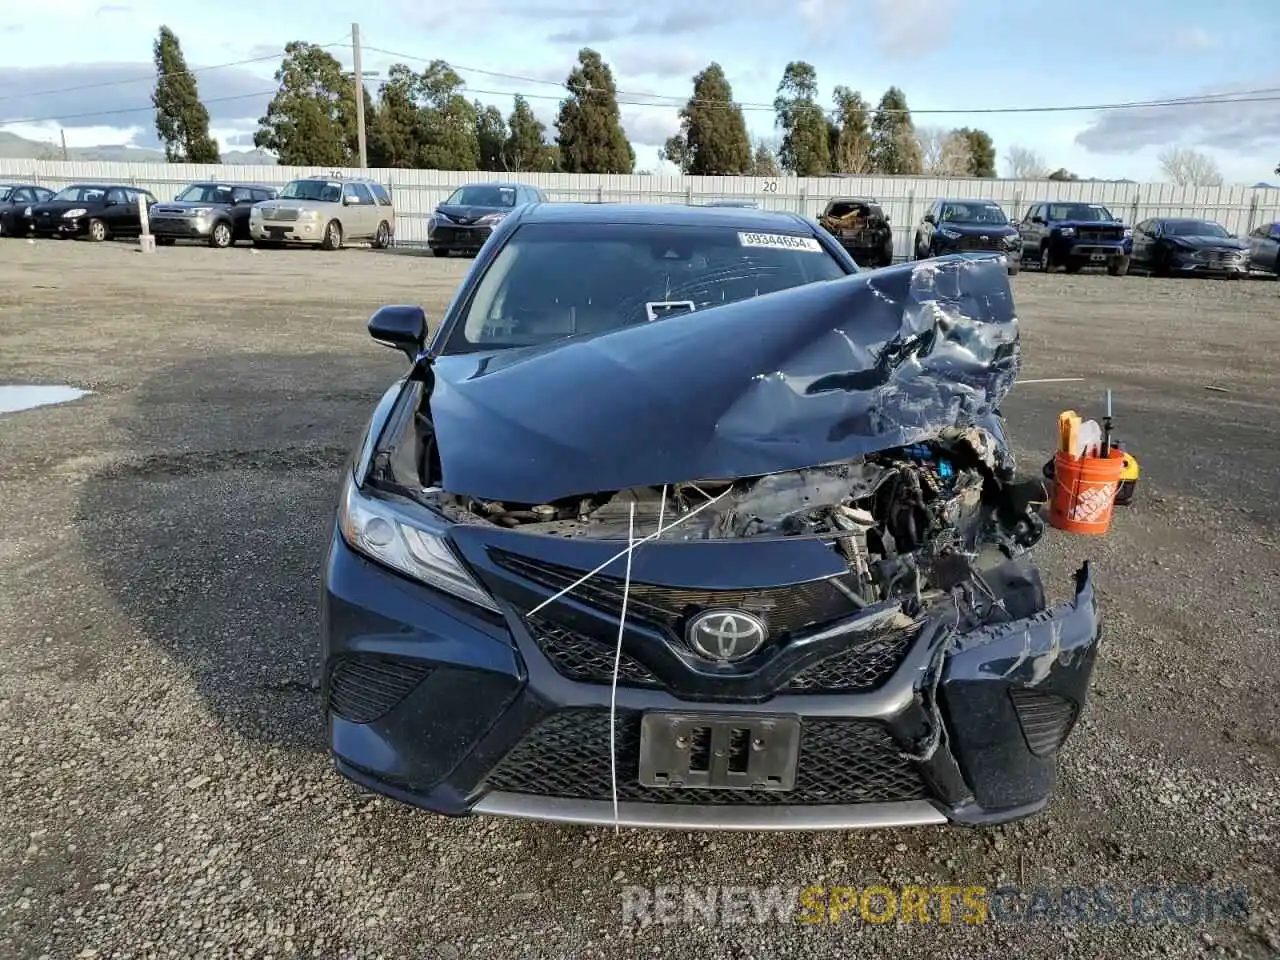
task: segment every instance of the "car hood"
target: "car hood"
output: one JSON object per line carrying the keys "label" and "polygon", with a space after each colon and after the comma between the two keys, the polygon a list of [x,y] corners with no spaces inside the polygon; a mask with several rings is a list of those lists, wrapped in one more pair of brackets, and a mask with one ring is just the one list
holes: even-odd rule
{"label": "car hood", "polygon": [[950,230],[964,236],[1012,236],[1018,232],[1012,224],[1001,225],[995,224],[973,224],[949,222],[945,222],[939,225],[938,230]]}
{"label": "car hood", "polygon": [[184,210],[198,208],[217,208],[226,209],[230,208],[232,204],[222,202],[208,201],[203,202],[195,201],[158,201],[154,206],[167,209],[175,209]]}
{"label": "car hood", "polygon": [[1066,227],[1078,230],[1083,229],[1113,229],[1121,231],[1127,228],[1124,223],[1116,221],[1078,220],[1063,220],[1059,221],[1052,221],[1050,225],[1052,229],[1060,229]]}
{"label": "car hood", "polygon": [[434,358],[428,404],[446,491],[481,499],[537,504],[581,494],[651,485],[758,476],[845,459],[924,440],[944,429],[988,418],[1014,383],[1018,367],[1018,330],[1005,261],[989,255],[947,257],[816,283],[689,314],[544,346]]}
{"label": "car hood", "polygon": [[1167,238],[1172,242],[1179,245],[1196,249],[1241,250],[1248,249],[1248,244],[1244,241],[1234,237],[1193,236],[1178,236]]}
{"label": "car hood", "polygon": [[443,214],[453,220],[463,223],[470,223],[488,214],[495,213],[510,214],[514,208],[510,207],[443,204],[437,207],[437,212]]}

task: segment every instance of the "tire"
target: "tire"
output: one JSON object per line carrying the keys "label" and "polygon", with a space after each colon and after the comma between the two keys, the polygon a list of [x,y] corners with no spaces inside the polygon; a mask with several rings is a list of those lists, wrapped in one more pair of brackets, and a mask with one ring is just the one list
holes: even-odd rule
{"label": "tire", "polygon": [[321,248],[325,250],[337,250],[341,248],[343,239],[341,224],[336,220],[331,220],[326,224],[321,245]]}
{"label": "tire", "polygon": [[105,223],[101,220],[97,218],[91,218],[87,227],[87,238],[93,242],[102,242],[106,240],[107,236],[107,229]]}
{"label": "tire", "polygon": [[1126,276],[1129,270],[1131,258],[1127,255],[1123,255],[1111,258],[1107,263],[1107,272],[1110,276],[1119,277]]}
{"label": "tire", "polygon": [[1048,243],[1043,243],[1040,249],[1040,256],[1039,260],[1041,272],[1046,273],[1051,273],[1057,266],[1052,256],[1050,248]]}
{"label": "tire", "polygon": [[912,253],[912,260],[918,261],[925,258],[921,256],[920,252],[921,246],[921,238],[919,234],[917,234],[913,242]]}
{"label": "tire", "polygon": [[224,221],[220,221],[214,224],[208,239],[209,246],[218,249],[225,249],[231,246],[234,242],[234,236],[231,224]]}
{"label": "tire", "polygon": [[156,237],[155,241],[158,246],[171,246],[175,245],[176,241],[175,237]]}
{"label": "tire", "polygon": [[1020,264],[1011,261],[1008,266],[1008,275],[1012,277],[1018,275],[1020,271]]}
{"label": "tire", "polygon": [[382,221],[378,226],[372,242],[373,249],[386,249],[390,243],[390,229],[389,225],[386,221]]}
{"label": "tire", "polygon": [[1153,256],[1150,271],[1152,276],[1164,278],[1170,276],[1170,272],[1167,255],[1162,251],[1157,250]]}
{"label": "tire", "polygon": [[450,252],[447,248],[432,248],[432,254],[436,257],[448,257]]}
{"label": "tire", "polygon": [[1082,269],[1084,265],[1081,261],[1069,261],[1065,264],[1064,269],[1067,274],[1078,274]]}

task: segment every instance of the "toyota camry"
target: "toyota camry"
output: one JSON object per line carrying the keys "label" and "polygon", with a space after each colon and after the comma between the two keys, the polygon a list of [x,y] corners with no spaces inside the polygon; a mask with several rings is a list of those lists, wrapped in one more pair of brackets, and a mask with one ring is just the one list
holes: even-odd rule
{"label": "toyota camry", "polygon": [[517,208],[495,228],[432,336],[420,307],[384,306],[368,322],[373,339],[405,353],[407,374],[381,397],[346,469],[323,571],[323,694],[331,753],[341,773],[378,792],[444,815],[499,814],[570,822],[692,829],[804,829],[1011,821],[1048,803],[1061,751],[1084,704],[1101,631],[1089,566],[1079,569],[1067,601],[1051,606],[1029,552],[1044,535],[1042,480],[1018,480],[999,409],[1019,370],[1018,327],[1002,255],[961,254],[864,273],[817,223],[795,215],[721,207],[533,204]]}

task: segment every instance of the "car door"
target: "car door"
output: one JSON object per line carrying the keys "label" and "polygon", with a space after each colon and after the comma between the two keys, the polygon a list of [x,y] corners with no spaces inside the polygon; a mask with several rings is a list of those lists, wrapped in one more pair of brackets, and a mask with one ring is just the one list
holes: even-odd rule
{"label": "car door", "polygon": [[1047,205],[1042,203],[1031,205],[1024,223],[1024,229],[1019,229],[1023,240],[1024,257],[1028,255],[1035,258],[1040,257],[1040,247],[1048,235],[1047,212]]}
{"label": "car door", "polygon": [[343,184],[342,194],[343,210],[343,230],[345,237],[352,239],[371,236],[374,228],[370,223],[370,215],[373,211],[372,198],[367,189],[361,184],[349,182]]}
{"label": "car door", "polygon": [[136,205],[130,201],[127,190],[122,187],[112,187],[106,191],[103,207],[99,216],[106,224],[110,234],[117,235],[137,233],[140,229]]}
{"label": "car door", "polygon": [[1249,260],[1252,267],[1269,271],[1280,272],[1280,227],[1280,223],[1269,223],[1256,228],[1249,236],[1250,251]]}

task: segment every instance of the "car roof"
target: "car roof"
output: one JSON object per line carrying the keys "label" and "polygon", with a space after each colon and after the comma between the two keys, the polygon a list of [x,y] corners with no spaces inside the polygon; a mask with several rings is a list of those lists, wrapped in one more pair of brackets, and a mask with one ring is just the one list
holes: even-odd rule
{"label": "car roof", "polygon": [[478,181],[455,185],[455,190],[475,186],[512,188],[523,187],[537,189],[528,184],[512,181]]}
{"label": "car roof", "polygon": [[939,202],[946,203],[986,203],[999,205],[994,199],[982,197],[946,197],[939,198]]}
{"label": "car roof", "polygon": [[55,192],[65,189],[76,188],[90,188],[107,190],[114,189],[123,189],[136,190],[149,193],[152,192],[147,188],[128,184],[109,182],[75,182],[55,189]]}
{"label": "car roof", "polygon": [[718,207],[678,204],[612,204],[563,202],[534,204],[523,208],[522,221],[532,223],[587,223],[646,224],[666,226],[720,226],[751,230],[776,231],[780,228],[779,217],[790,217],[796,229],[813,230],[807,222],[793,213],[738,207]]}
{"label": "car roof", "polygon": [[212,180],[197,180],[189,182],[188,186],[210,186],[234,188],[246,188],[268,190],[275,190],[279,189],[277,186],[259,183],[243,182],[231,182]]}

